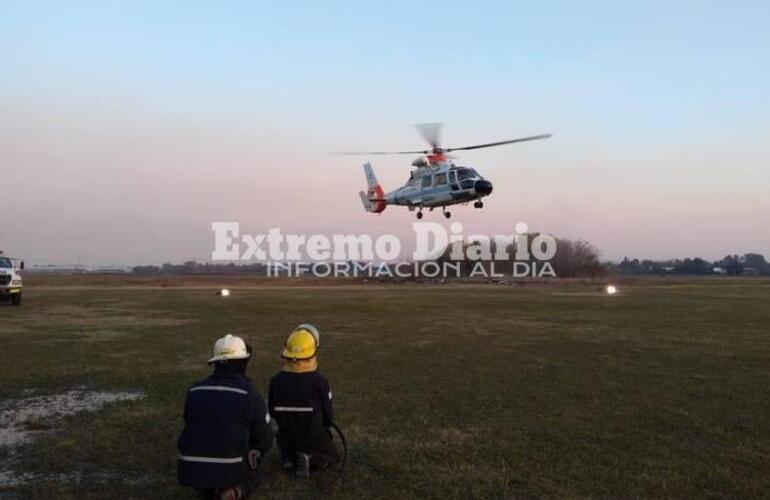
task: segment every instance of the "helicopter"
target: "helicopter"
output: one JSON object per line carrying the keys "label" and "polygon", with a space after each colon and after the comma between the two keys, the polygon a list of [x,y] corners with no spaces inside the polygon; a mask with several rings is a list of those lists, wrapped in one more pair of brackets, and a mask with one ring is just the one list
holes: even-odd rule
{"label": "helicopter", "polygon": [[551,138],[551,133],[462,147],[444,148],[440,145],[441,123],[427,123],[415,125],[419,132],[432,148],[428,150],[386,152],[343,152],[337,154],[360,155],[421,154],[410,164],[414,167],[406,184],[386,194],[378,181],[370,162],[363,165],[368,187],[367,191],[360,191],[359,194],[365,210],[371,213],[381,214],[388,205],[405,206],[411,211],[417,210],[416,219],[423,219],[423,208],[434,209],[440,206],[445,217],[450,218],[451,214],[445,207],[458,204],[466,204],[472,201],[475,208],[479,209],[484,207],[482,199],[492,193],[493,185],[473,168],[465,166],[459,166],[454,163],[455,158],[447,153],[464,150],[471,150],[505,145],[514,143]]}

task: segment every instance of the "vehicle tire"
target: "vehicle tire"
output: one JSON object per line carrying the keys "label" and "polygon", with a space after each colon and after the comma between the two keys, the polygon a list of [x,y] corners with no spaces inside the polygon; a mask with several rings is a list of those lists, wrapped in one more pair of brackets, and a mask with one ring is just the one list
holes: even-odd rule
{"label": "vehicle tire", "polygon": [[22,295],[23,294],[19,293],[17,294],[13,294],[11,297],[11,302],[12,306],[20,306],[22,301]]}

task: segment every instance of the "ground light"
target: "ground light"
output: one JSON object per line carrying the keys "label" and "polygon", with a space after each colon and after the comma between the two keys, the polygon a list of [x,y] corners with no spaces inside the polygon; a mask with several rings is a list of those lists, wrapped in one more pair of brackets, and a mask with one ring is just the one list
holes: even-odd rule
{"label": "ground light", "polygon": [[222,297],[229,297],[230,295],[230,290],[228,289],[221,289],[219,293]]}
{"label": "ground light", "polygon": [[618,291],[615,285],[607,285],[605,290],[608,295],[613,295],[617,293]]}

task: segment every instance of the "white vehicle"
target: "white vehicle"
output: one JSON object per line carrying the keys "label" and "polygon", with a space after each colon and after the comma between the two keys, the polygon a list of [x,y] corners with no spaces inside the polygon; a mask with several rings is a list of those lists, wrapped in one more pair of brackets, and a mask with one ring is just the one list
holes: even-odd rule
{"label": "white vehicle", "polygon": [[0,252],[0,302],[10,301],[13,306],[20,306],[22,298],[22,281],[21,272],[24,268],[24,262],[18,259],[14,259],[4,256]]}

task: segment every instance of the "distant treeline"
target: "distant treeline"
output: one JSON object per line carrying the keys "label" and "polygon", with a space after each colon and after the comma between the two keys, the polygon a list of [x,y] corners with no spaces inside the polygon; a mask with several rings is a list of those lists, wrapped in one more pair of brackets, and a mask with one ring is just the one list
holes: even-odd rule
{"label": "distant treeline", "polygon": [[[608,274],[637,275],[722,275],[736,276],[743,275],[755,276],[770,275],[770,265],[762,254],[750,253],[742,255],[729,255],[718,261],[708,261],[699,257],[659,261],[624,258],[620,263],[600,261],[597,249],[588,242],[581,240],[572,240],[556,237],[557,247],[556,255],[548,261],[554,269],[556,276],[564,278],[579,277],[597,277]],[[495,261],[495,270],[509,272],[514,264],[512,257],[505,261]],[[438,261],[450,261],[451,244]],[[516,244],[505,247],[510,256],[516,255]],[[530,233],[528,240],[530,247],[537,233]],[[495,242],[491,242],[491,251],[495,253]],[[466,260],[465,265],[470,269],[473,263]]]}
{"label": "distant treeline", "polygon": [[[556,253],[548,262],[557,277],[569,278],[576,277],[599,277],[607,272],[606,266],[600,262],[598,250],[588,242],[580,240],[570,240],[563,238],[555,238],[556,244]],[[486,264],[492,264],[495,272],[512,275],[517,262],[542,265],[543,263],[532,258],[532,245],[539,233],[529,233],[526,239],[528,247],[526,255],[531,256],[527,259],[517,259],[517,247],[515,243],[505,246],[505,254],[509,255],[506,260],[493,259]],[[443,253],[436,261],[440,262],[459,262],[451,258],[453,246],[460,243],[455,243],[447,246]],[[461,261],[464,266],[464,274],[470,274],[476,265],[474,260],[466,258]],[[495,241],[489,241],[489,253],[493,256],[497,255],[497,245]],[[479,243],[472,241],[463,244],[462,254],[467,254],[467,249]]]}
{"label": "distant treeline", "polygon": [[147,275],[157,275],[161,274],[176,275],[194,275],[217,274],[243,274],[266,275],[266,267],[263,263],[258,263],[239,265],[232,263],[225,264],[199,263],[195,261],[188,261],[181,264],[173,264],[167,263],[160,266],[152,265],[136,266],[131,269],[134,274]]}
{"label": "distant treeline", "polygon": [[[624,258],[620,263],[600,262],[598,251],[588,242],[557,238],[557,252],[549,261],[557,277],[567,278],[576,277],[598,277],[609,274],[634,275],[770,275],[770,265],[761,254],[749,253],[741,256],[729,255],[718,261],[708,261],[698,257],[660,261]],[[267,267],[263,263],[243,264],[219,264],[188,261],[181,264],[172,264],[137,266],[132,268],[132,273],[140,275],[194,275],[221,274],[266,276]],[[507,260],[494,260],[494,270],[499,273],[511,274],[514,264],[515,246],[511,245],[507,250],[511,257]],[[467,259],[461,261],[464,269],[463,275],[470,274],[475,262]],[[450,256],[451,247],[448,247],[437,262],[451,261]],[[495,249],[493,241],[491,250],[494,254]]]}
{"label": "distant treeline", "polygon": [[609,270],[626,275],[663,275],[667,274],[688,275],[728,275],[732,276],[745,275],[770,275],[770,265],[762,254],[748,253],[741,256],[737,255],[729,255],[720,260],[711,262],[698,257],[692,258],[660,261],[632,259],[626,257],[619,264],[608,264]]}

